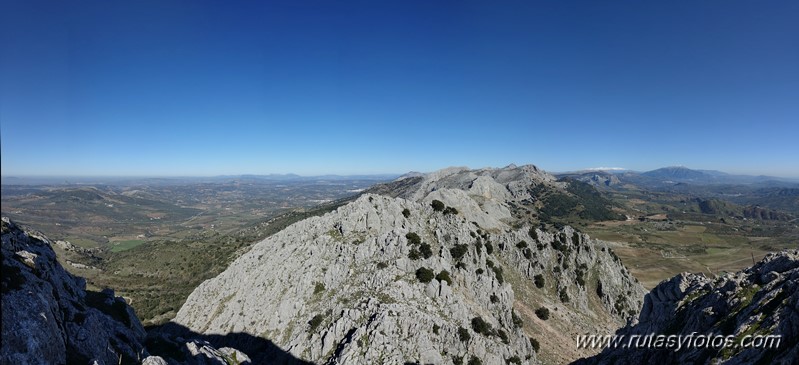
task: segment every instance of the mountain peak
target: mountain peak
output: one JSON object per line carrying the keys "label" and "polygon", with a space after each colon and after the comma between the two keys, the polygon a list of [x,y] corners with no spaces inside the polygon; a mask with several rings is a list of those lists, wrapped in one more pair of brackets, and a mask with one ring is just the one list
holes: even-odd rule
{"label": "mountain peak", "polygon": [[[563,328],[581,329],[616,328],[638,312],[644,291],[605,244],[567,227],[551,230],[523,224],[510,205],[530,198],[531,187],[558,189],[561,185],[550,175],[530,165],[495,169],[449,168],[376,187],[373,191],[391,192],[381,196],[370,192],[326,215],[299,222],[253,246],[252,250],[233,262],[225,272],[197,287],[180,310],[174,322],[201,333],[246,332],[266,337],[298,358],[318,363],[451,363],[476,358],[485,363],[505,363],[515,358],[533,364],[565,356],[572,360],[592,353],[579,351],[560,352]],[[552,310],[552,318],[542,319],[533,313]],[[535,348],[540,342],[545,350],[539,354]],[[525,333],[537,333],[532,342]]]}

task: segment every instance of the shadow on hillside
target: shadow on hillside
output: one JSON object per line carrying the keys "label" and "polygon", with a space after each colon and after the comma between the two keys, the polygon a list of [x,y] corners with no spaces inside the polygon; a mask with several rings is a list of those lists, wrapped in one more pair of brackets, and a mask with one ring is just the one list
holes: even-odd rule
{"label": "shadow on hillside", "polygon": [[[151,355],[155,355],[176,360],[182,363],[192,360],[180,349],[185,346],[184,342],[195,339],[207,341],[215,348],[229,347],[234,348],[248,355],[254,364],[312,365],[314,363],[299,359],[268,340],[245,333],[231,333],[223,335],[206,335],[197,333],[179,324],[170,322],[157,326],[151,326],[146,328],[148,334],[146,346]],[[179,337],[185,341],[177,341]]]}

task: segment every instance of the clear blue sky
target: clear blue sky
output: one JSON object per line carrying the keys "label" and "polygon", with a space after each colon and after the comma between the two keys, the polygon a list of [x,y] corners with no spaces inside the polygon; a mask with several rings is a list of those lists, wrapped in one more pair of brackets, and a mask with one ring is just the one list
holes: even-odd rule
{"label": "clear blue sky", "polygon": [[391,1],[77,1],[0,0],[0,129],[2,141],[2,175],[192,175],[294,173],[304,174],[401,173],[411,170],[428,171],[451,165],[477,167],[532,163],[553,172],[609,165],[640,170],[676,165],[741,173],[799,176],[799,1]]}

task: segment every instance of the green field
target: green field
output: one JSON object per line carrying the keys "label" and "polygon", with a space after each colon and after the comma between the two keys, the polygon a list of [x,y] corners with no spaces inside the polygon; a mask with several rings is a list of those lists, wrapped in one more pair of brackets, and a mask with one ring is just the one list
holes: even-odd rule
{"label": "green field", "polygon": [[100,247],[96,242],[91,240],[75,236],[69,236],[64,240],[68,241],[74,245],[79,247],[86,248],[91,248]]}
{"label": "green field", "polygon": [[120,252],[128,250],[136,247],[146,242],[145,240],[123,240],[121,241],[112,241],[110,248],[110,252]]}
{"label": "green field", "polygon": [[762,259],[766,253],[784,248],[797,246],[785,241],[784,237],[759,238],[747,236],[745,232],[725,224],[690,222],[645,222],[634,221],[591,225],[583,229],[594,238],[615,242],[613,249],[624,263],[646,288],[651,289],[661,281],[683,272],[702,273],[710,277],[739,270],[752,265],[753,257],[755,261]]}

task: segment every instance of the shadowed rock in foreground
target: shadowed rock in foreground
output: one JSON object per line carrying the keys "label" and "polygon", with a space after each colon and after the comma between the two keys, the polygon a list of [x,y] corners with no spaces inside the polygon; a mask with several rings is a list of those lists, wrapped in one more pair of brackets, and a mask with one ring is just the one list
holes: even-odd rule
{"label": "shadowed rock in foreground", "polygon": [[623,328],[616,333],[625,336],[656,334],[690,336],[731,336],[733,346],[748,336],[761,336],[776,335],[780,336],[779,344],[771,348],[732,348],[684,347],[680,350],[645,348],[636,349],[624,348],[608,348],[598,355],[576,362],[580,364],[645,364],[649,363],[740,364],[796,364],[799,358],[799,251],[794,251],[768,254],[760,263],[737,273],[725,275],[713,280],[701,275],[684,273],[660,284],[647,295],[637,324]]}
{"label": "shadowed rock in foreground", "polygon": [[268,350],[275,358],[284,359],[286,363],[298,364],[302,363],[268,341],[243,334],[233,334],[222,336],[203,336],[175,326],[147,334],[132,309],[122,297],[116,297],[110,288],[101,292],[85,291],[85,279],[68,274],[59,263],[48,239],[39,234],[23,230],[3,216],[2,221],[2,343],[0,349],[0,364],[96,364],[100,365],[133,364],[161,365],[192,364],[250,364],[249,356],[240,351],[226,346],[241,344],[253,350]]}
{"label": "shadowed rock in foreground", "polygon": [[146,333],[133,311],[122,298],[114,297],[112,290],[95,293],[85,291],[85,281],[66,272],[56,260],[56,256],[47,239],[21,230],[6,218],[2,219],[2,349],[1,353],[3,364],[61,364],[68,363],[87,364],[94,361],[105,364],[130,363],[139,361],[145,353],[143,343]]}

